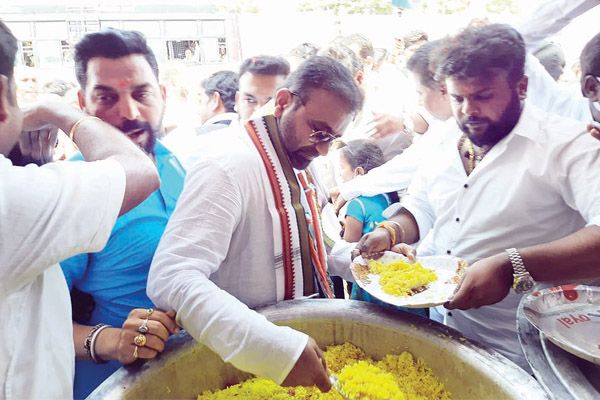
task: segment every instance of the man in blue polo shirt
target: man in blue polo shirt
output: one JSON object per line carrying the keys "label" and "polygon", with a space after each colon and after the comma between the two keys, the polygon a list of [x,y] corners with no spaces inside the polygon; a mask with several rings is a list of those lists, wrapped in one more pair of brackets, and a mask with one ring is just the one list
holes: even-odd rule
{"label": "man in blue polo shirt", "polygon": [[157,140],[165,105],[165,88],[158,83],[158,69],[155,57],[142,35],[136,32],[111,29],[86,35],[76,46],[75,57],[77,77],[81,88],[78,95],[81,108],[118,128],[155,162],[161,181],[160,188],[134,209],[118,218],[107,245],[102,252],[78,255],[62,262],[61,266],[73,295],[72,300],[74,311],[82,308],[82,298],[93,298],[90,317],[77,318],[74,312],[74,341],[77,356],[74,391],[75,398],[83,398],[123,364],[133,363],[137,358],[148,359],[153,358],[164,349],[164,343],[170,334],[178,330],[174,320],[174,313],[153,309],[153,304],[146,295],[146,284],[149,267],[159,241],[183,187],[184,171],[176,157]]}

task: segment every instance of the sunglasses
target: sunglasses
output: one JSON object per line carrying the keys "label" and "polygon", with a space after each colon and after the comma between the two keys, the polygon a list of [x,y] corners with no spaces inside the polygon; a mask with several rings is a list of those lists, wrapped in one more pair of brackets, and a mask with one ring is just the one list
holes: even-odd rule
{"label": "sunglasses", "polygon": [[[311,129],[312,133],[309,136],[308,140],[313,144],[320,143],[330,143],[340,137],[328,131],[322,130]],[[306,105],[302,97],[297,92],[290,91],[291,95],[298,97],[302,105]]]}

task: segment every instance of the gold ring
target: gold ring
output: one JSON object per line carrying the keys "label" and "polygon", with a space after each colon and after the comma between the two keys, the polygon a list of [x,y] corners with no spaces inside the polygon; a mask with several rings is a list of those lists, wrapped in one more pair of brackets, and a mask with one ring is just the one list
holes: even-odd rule
{"label": "gold ring", "polygon": [[154,311],[154,309],[152,308],[148,308],[146,311],[146,318],[149,318],[151,316]]}
{"label": "gold ring", "polygon": [[138,347],[136,346],[135,345],[133,355],[134,359],[137,359],[138,357]]}
{"label": "gold ring", "polygon": [[146,337],[144,334],[140,334],[134,337],[134,344],[137,346],[141,347],[145,346],[146,342]]}
{"label": "gold ring", "polygon": [[149,329],[148,324],[148,318],[145,318],[144,320],[138,329],[138,333],[139,332],[143,334],[148,333]]}

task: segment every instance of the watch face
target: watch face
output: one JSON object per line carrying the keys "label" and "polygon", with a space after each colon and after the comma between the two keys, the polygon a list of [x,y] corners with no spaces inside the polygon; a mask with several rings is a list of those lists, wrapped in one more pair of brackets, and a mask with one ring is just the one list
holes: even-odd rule
{"label": "watch face", "polygon": [[534,282],[530,279],[525,278],[520,278],[516,284],[515,289],[516,293],[525,293],[529,291],[533,288],[534,284]]}

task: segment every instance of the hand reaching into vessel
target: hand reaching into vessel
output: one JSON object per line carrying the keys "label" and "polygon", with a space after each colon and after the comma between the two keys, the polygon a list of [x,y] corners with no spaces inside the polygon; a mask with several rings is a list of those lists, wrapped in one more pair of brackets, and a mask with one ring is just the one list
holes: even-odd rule
{"label": "hand reaching into vessel", "polygon": [[325,358],[323,352],[318,346],[314,339],[309,337],[308,343],[294,366],[282,384],[282,386],[315,386],[323,392],[328,392],[331,388]]}

